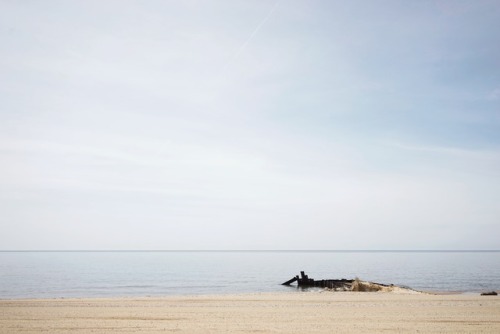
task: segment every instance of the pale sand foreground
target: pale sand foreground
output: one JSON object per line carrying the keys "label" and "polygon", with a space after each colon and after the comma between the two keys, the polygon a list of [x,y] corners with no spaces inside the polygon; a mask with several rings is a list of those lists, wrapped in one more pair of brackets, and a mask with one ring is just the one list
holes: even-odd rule
{"label": "pale sand foreground", "polygon": [[348,292],[326,292],[200,296],[155,298],[73,299],[31,300],[0,300],[0,333],[158,333],[173,332],[196,333],[368,333],[380,332],[461,333],[500,333],[500,297],[472,295],[442,295]]}

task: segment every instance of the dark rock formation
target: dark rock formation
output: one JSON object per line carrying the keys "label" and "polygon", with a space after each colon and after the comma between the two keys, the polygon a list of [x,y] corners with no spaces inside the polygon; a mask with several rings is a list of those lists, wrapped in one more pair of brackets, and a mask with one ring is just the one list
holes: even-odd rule
{"label": "dark rock formation", "polygon": [[498,295],[496,291],[490,291],[492,292],[487,292],[481,293],[481,296],[494,296]]}

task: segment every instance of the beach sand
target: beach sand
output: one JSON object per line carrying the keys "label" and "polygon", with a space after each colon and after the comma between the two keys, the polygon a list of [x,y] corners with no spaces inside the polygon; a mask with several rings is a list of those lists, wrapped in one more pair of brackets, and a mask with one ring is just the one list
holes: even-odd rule
{"label": "beach sand", "polygon": [[340,292],[323,291],[313,292],[203,296],[95,299],[0,300],[0,333],[166,333],[170,332],[191,333],[390,333],[408,332],[413,333],[500,333],[500,298],[496,296],[462,295],[438,295],[410,293],[362,292]]}

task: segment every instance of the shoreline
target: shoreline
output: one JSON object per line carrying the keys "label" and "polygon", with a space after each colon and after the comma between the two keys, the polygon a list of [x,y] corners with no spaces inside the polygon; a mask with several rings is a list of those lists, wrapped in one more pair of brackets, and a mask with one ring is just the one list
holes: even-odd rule
{"label": "shoreline", "polygon": [[446,294],[375,292],[342,292],[322,291],[311,292],[247,293],[240,294],[194,295],[155,297],[85,298],[25,299],[0,300],[0,333],[36,333],[44,331],[55,333],[86,333],[90,332],[111,333],[133,332],[146,333],[184,332],[189,333],[257,333],[329,333],[333,332],[352,333],[400,332],[453,333],[500,333],[500,298],[496,296],[487,296],[460,294]]}
{"label": "shoreline", "polygon": [[[197,293],[145,294],[103,295],[57,296],[35,297],[0,297],[0,301],[12,301],[43,300],[47,301],[52,300],[71,300],[88,299],[92,300],[107,299],[140,299],[144,298],[155,299],[185,298],[194,297],[212,297],[258,295],[304,294],[327,293],[337,294],[340,293],[362,293],[397,294],[415,294],[438,295],[457,295],[478,296],[487,291],[450,291],[428,290],[415,290],[411,288],[393,285],[398,290],[392,291],[344,291],[325,288],[313,287],[290,287],[289,290],[273,291],[249,291],[237,292],[231,291],[227,292],[205,293]],[[500,290],[492,290],[500,293]]]}

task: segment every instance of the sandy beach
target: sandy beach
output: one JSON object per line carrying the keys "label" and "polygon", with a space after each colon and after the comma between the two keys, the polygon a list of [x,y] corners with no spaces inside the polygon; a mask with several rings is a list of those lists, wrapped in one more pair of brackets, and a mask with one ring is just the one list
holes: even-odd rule
{"label": "sandy beach", "polygon": [[338,292],[323,291],[287,293],[173,297],[155,298],[70,299],[22,300],[0,300],[0,333],[158,333],[173,332],[196,333],[374,333],[380,332],[443,333],[500,333],[500,298],[496,296],[462,295],[433,295],[429,294]]}

